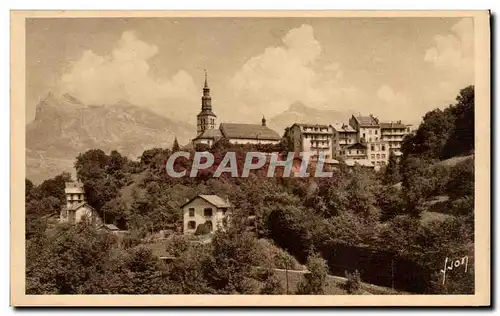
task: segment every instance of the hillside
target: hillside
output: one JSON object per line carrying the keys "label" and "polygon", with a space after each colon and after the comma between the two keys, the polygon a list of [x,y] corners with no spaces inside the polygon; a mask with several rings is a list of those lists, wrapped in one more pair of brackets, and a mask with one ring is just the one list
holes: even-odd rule
{"label": "hillside", "polygon": [[152,112],[146,109],[126,102],[110,105],[86,105],[77,99],[68,94],[59,96],[49,93],[45,99],[41,100],[37,107],[35,120],[27,125],[26,136],[26,168],[27,178],[37,183],[64,171],[73,172],[73,165],[76,155],[92,148],[98,148],[108,152],[115,149],[133,160],[142,154],[145,149],[156,147],[164,148],[171,145],[175,136],[181,144],[187,143],[191,137],[195,128],[188,124],[175,121]]}

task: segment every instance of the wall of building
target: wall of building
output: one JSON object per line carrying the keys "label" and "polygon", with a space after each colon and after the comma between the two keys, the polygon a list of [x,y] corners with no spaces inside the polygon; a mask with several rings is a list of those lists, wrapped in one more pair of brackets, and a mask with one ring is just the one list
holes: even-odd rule
{"label": "wall of building", "polygon": [[214,129],[216,124],[216,118],[209,115],[203,115],[197,117],[197,131],[198,135],[202,133],[205,130],[210,129]]}
{"label": "wall of building", "polygon": [[339,131],[335,131],[333,132],[332,143],[332,156],[343,156],[343,155],[342,151],[346,149],[345,148],[354,144],[358,141],[358,137],[357,133],[353,132],[346,132],[341,130]]}
{"label": "wall of building", "polygon": [[213,139],[197,139],[192,142],[195,144],[205,144],[211,146],[213,145],[214,141]]}
{"label": "wall of building", "polygon": [[[218,225],[222,225],[224,223],[222,221],[224,217],[222,210],[217,208],[203,199],[198,197],[190,203],[183,207],[183,230],[184,234],[194,234],[199,224],[204,224],[207,220],[211,220],[213,225],[213,231],[217,230]],[[212,208],[212,216],[204,216],[204,208]],[[190,229],[188,225],[189,221],[195,221],[195,229]],[[194,209],[194,216],[190,216],[189,211],[190,207]]]}
{"label": "wall of building", "polygon": [[66,203],[67,201],[66,207],[69,208],[73,205],[76,204],[80,203],[85,201],[85,195],[83,190],[82,189],[80,190],[74,190],[75,192],[79,192],[77,193],[66,193]]}
{"label": "wall of building", "polygon": [[379,126],[368,127],[362,126],[359,129],[359,140],[364,139],[366,143],[376,142],[380,141],[381,137],[381,133],[380,128]]}
{"label": "wall of building", "polygon": [[230,143],[235,144],[277,144],[281,141],[279,140],[266,140],[248,139],[228,139]]}
{"label": "wall of building", "polygon": [[401,151],[401,147],[404,136],[408,134],[408,129],[406,128],[385,128],[381,130],[382,136],[382,140],[387,141],[389,146],[390,151],[397,153]]}
{"label": "wall of building", "polygon": [[369,143],[367,143],[368,150],[367,153],[368,155],[368,159],[372,165],[380,167],[386,164],[387,164],[389,157],[389,148],[388,143],[383,141]]}
{"label": "wall of building", "polygon": [[60,222],[65,222],[73,224],[80,222],[85,219],[89,221],[93,224],[99,226],[103,224],[103,222],[97,212],[87,205],[84,205],[76,210],[71,210],[63,209],[60,216]]}

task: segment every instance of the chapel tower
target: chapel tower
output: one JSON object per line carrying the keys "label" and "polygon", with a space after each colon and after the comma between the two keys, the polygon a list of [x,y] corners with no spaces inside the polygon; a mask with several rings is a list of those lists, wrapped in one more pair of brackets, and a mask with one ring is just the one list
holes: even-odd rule
{"label": "chapel tower", "polygon": [[206,130],[215,128],[215,124],[216,116],[212,111],[211,98],[210,93],[210,89],[208,85],[207,74],[205,69],[205,80],[203,90],[203,95],[201,99],[201,112],[197,116],[197,134],[200,135]]}

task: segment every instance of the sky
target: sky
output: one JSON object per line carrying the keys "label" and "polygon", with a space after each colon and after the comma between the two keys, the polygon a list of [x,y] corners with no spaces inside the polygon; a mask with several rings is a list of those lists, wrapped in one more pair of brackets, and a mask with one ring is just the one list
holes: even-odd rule
{"label": "sky", "polygon": [[36,104],[50,92],[71,94],[87,104],[114,104],[124,100],[166,116],[193,123],[200,109],[204,72],[207,68],[213,108],[219,122],[259,123],[263,115],[270,118],[288,109],[291,104],[298,102],[310,107],[375,115],[382,121],[402,120],[407,123],[418,124],[427,111],[452,105],[460,89],[474,83],[473,18],[336,18],[60,18],[28,19],[26,23],[26,75],[27,123],[34,119]]}

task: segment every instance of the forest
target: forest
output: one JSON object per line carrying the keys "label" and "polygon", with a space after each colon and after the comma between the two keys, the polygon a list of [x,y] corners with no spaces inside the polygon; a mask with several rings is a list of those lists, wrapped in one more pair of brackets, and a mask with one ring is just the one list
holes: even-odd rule
{"label": "forest", "polygon": [[[361,281],[414,293],[439,294],[474,294],[474,87],[470,86],[460,90],[455,104],[426,113],[416,132],[404,137],[401,160],[391,155],[387,167],[378,172],[356,166],[352,168],[341,162],[331,178],[303,178],[265,177],[266,166],[252,172],[248,178],[212,177],[215,168],[200,170],[197,177],[170,178],[165,174],[165,162],[172,153],[182,149],[176,141],[171,148],[155,148],[145,151],[139,159],[131,160],[116,151],[106,153],[99,149],[88,150],[77,157],[74,165],[78,181],[83,183],[89,204],[97,210],[107,223],[112,223],[128,233],[122,238],[96,229],[87,223],[73,225],[52,224],[65,200],[64,185],[72,177],[65,172],[36,186],[26,178],[26,294],[285,294],[275,269],[305,265],[308,270],[291,292],[295,294],[325,294],[329,274],[346,276],[346,293],[359,293]],[[213,233],[211,244],[194,243],[182,235],[182,203],[198,194],[215,194],[230,200],[234,207],[229,229]],[[244,162],[244,154],[249,151],[286,152],[290,148],[285,138],[279,145],[232,145],[222,140],[212,148],[188,148],[193,154],[195,150],[208,150],[215,155],[216,166],[228,151],[237,152],[239,171]],[[161,261],[148,244],[160,233],[166,237],[162,247],[177,259],[167,264]],[[441,270],[446,258],[458,259],[467,256],[469,264],[467,272],[459,270],[448,272],[444,285]],[[190,170],[188,159],[177,159],[174,168]]]}

